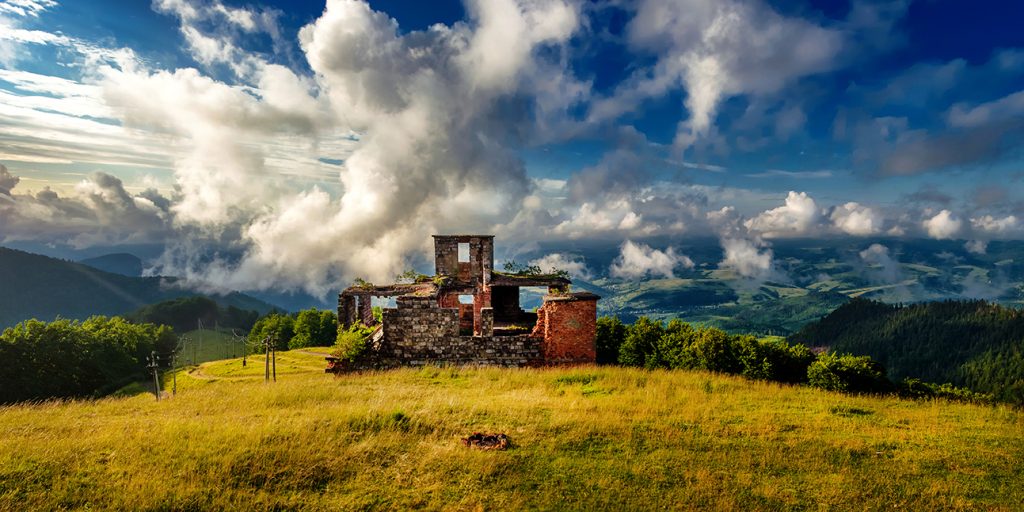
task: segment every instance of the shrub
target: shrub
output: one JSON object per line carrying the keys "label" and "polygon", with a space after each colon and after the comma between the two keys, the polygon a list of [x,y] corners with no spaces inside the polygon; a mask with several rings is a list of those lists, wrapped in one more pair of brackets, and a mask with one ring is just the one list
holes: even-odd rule
{"label": "shrub", "polygon": [[949,383],[939,385],[922,381],[914,378],[906,378],[898,384],[898,395],[909,398],[922,399],[938,398],[958,401],[980,403],[991,403],[994,397],[990,394],[978,393],[965,388],[956,387]]}
{"label": "shrub", "polygon": [[692,368],[692,355],[690,351],[696,332],[691,325],[674,318],[666,327],[664,333],[658,341],[655,352],[658,364],[667,368]]}
{"label": "shrub", "polygon": [[364,356],[369,349],[369,338],[375,329],[365,326],[361,322],[356,322],[346,330],[340,330],[337,335],[336,342],[331,353],[334,356],[349,362],[355,362]]}
{"label": "shrub", "polygon": [[660,359],[655,352],[659,340],[664,333],[664,329],[660,321],[656,321],[643,316],[635,321],[626,331],[626,335],[620,347],[618,360],[620,364],[627,366],[656,367]]}
{"label": "shrub", "polygon": [[688,350],[688,367],[722,373],[739,374],[742,369],[734,340],[725,332],[716,328],[705,327],[697,330]]}
{"label": "shrub", "polygon": [[811,386],[826,390],[837,391],[867,393],[879,393],[891,391],[893,387],[891,382],[887,379],[884,368],[878,363],[867,356],[839,355],[827,353],[818,356],[816,360],[808,366],[808,382]]}
{"label": "shrub", "polygon": [[789,345],[784,339],[756,339],[751,336],[739,336],[734,339],[742,374],[748,378],[774,381],[788,383],[801,383],[807,381],[808,368],[815,359],[814,355],[805,345]]}

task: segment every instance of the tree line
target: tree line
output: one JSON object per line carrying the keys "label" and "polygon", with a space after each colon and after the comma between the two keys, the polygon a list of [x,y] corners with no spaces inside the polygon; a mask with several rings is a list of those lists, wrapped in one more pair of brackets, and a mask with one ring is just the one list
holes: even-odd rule
{"label": "tree line", "polygon": [[255,322],[248,335],[249,344],[260,345],[264,339],[269,338],[278,350],[287,350],[291,349],[317,346],[322,347],[335,345],[338,334],[338,324],[336,312],[329,310],[319,310],[314,307],[294,314],[276,313],[271,313],[260,318]]}
{"label": "tree line", "polygon": [[671,320],[667,324],[642,316],[632,324],[625,324],[615,317],[602,317],[597,320],[596,344],[598,364],[615,364],[652,369],[695,369],[742,376],[752,379],[794,384],[805,384],[825,390],[859,393],[893,393],[913,398],[936,397],[983,402],[990,400],[990,396],[947,384],[939,385],[911,378],[896,382],[890,380],[884,366],[870,357],[830,352],[816,353],[803,344],[791,344],[782,338],[759,338],[749,335],[732,335],[714,327],[696,326],[677,320]]}
{"label": "tree line", "polygon": [[121,317],[96,316],[83,321],[60,319],[48,323],[33,319],[4,330],[0,337],[0,359],[5,365],[0,375],[0,404],[54,398],[73,398],[105,395],[143,377],[148,358],[154,350],[166,365],[177,344],[177,337],[169,326],[149,324],[134,324]]}

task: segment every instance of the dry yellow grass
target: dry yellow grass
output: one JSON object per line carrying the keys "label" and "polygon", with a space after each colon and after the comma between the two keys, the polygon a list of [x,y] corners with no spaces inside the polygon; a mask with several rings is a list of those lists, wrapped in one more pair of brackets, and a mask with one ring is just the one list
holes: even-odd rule
{"label": "dry yellow grass", "polygon": [[[149,396],[0,408],[0,509],[292,509],[652,509],[1019,510],[1024,501],[1024,416],[1011,408],[850,396],[695,372],[597,368],[522,370],[424,368],[335,377],[324,375],[316,354],[281,353],[277,384],[262,383],[262,358],[253,358],[243,373],[234,361],[207,363],[197,377],[180,376],[178,396],[157,403]],[[466,449],[458,439],[475,431],[506,432],[516,447],[503,453]]]}

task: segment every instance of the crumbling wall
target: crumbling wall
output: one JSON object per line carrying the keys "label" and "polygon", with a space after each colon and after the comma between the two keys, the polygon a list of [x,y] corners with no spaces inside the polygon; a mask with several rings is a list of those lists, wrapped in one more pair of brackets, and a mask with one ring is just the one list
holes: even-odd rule
{"label": "crumbling wall", "polygon": [[597,296],[586,293],[555,297],[547,297],[542,307],[538,309],[538,321],[532,335],[543,337],[542,353],[545,364],[587,364],[596,362],[596,306]]}
{"label": "crumbling wall", "polygon": [[[524,336],[459,336],[460,317],[458,308],[439,308],[431,306],[437,299],[406,297],[399,297],[398,307],[383,310],[384,337],[378,350],[370,356],[366,365],[380,367],[415,366],[429,364],[478,365],[515,367],[541,365],[541,339]],[[493,310],[485,308],[481,316],[486,322],[485,331],[493,330]]]}

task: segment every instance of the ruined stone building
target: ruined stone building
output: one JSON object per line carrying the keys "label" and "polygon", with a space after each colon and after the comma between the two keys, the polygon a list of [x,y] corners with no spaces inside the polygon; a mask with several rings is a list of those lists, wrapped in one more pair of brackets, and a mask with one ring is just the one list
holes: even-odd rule
{"label": "ruined stone building", "polygon": [[[379,367],[430,364],[472,364],[514,366],[595,363],[596,305],[599,296],[589,293],[569,293],[570,280],[558,275],[514,274],[494,271],[493,235],[434,235],[435,277],[422,277],[413,283],[378,286],[366,284],[351,287],[340,293],[338,315],[342,329],[358,321],[377,328],[371,337],[368,364]],[[547,294],[536,312],[525,311],[520,304],[520,287],[547,287]],[[381,326],[374,319],[371,303],[372,297],[395,297],[395,307],[383,309]]]}

